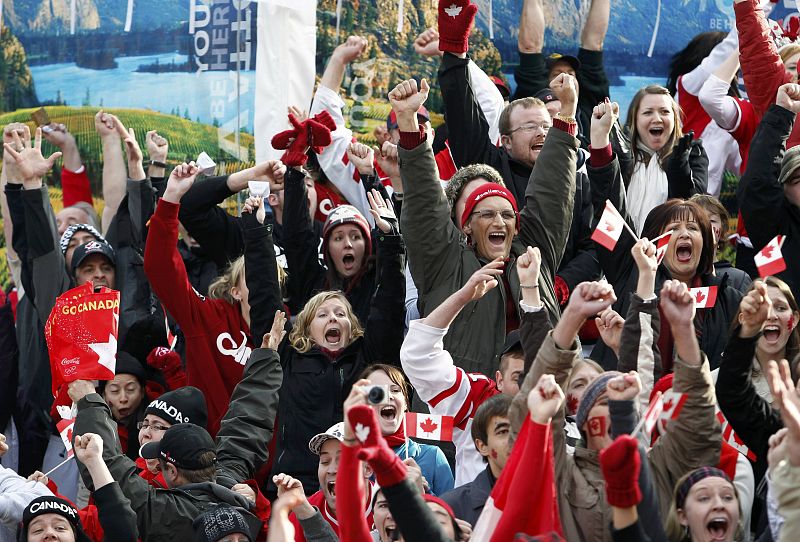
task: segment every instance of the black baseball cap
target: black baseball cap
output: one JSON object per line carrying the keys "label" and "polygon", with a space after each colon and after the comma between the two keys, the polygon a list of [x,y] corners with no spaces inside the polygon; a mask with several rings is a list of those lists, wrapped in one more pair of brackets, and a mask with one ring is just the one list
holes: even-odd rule
{"label": "black baseball cap", "polygon": [[546,62],[546,67],[549,71],[556,63],[561,61],[569,63],[576,72],[580,67],[581,63],[577,57],[569,55],[564,55],[560,53],[555,52],[547,56],[545,60]]}
{"label": "black baseball cap", "polygon": [[533,97],[539,99],[546,104],[555,101],[559,100],[552,89],[548,87],[546,87],[536,93]]}
{"label": "black baseball cap", "polygon": [[114,250],[109,243],[101,240],[91,240],[77,247],[73,253],[72,262],[72,268],[73,274],[87,257],[93,254],[100,254],[106,257],[114,267],[116,266],[116,262]]}
{"label": "black baseball cap", "polygon": [[518,330],[514,330],[508,333],[502,350],[501,355],[502,356],[514,351],[522,351],[522,348],[519,331]]}
{"label": "black baseball cap", "polygon": [[213,440],[206,430],[191,423],[181,423],[172,426],[165,432],[161,440],[157,442],[150,442],[141,447],[140,452],[141,457],[145,459],[161,459],[170,463],[181,469],[194,470],[204,469],[216,464],[216,455],[212,461],[202,461],[201,456],[207,452],[215,452],[216,448]]}

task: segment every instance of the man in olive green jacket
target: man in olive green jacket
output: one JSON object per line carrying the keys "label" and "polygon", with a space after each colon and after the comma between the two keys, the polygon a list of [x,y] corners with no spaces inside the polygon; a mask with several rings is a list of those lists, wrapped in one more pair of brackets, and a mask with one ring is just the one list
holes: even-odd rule
{"label": "man in olive green jacket", "polygon": [[[419,291],[419,309],[422,316],[429,313],[467,282],[472,274],[494,258],[501,257],[507,261],[502,285],[466,307],[451,326],[443,342],[457,364],[469,372],[494,374],[507,332],[514,328],[519,319],[517,302],[520,296],[519,280],[513,271],[516,258],[525,252],[527,246],[538,247],[541,253],[541,272],[537,285],[521,285],[528,288],[538,287],[543,301],[554,322],[561,314],[554,293],[554,277],[564,252],[572,221],[578,141],[575,136],[574,112],[577,102],[577,86],[574,77],[562,73],[551,85],[560,96],[563,116],[557,116],[542,149],[526,190],[524,206],[515,221],[502,219],[509,235],[502,234],[502,247],[488,236],[490,231],[500,231],[497,213],[487,221],[477,210],[464,220],[464,231],[469,240],[464,244],[462,234],[451,219],[451,211],[440,185],[430,139],[418,131],[416,112],[427,96],[428,87],[424,79],[419,90],[415,81],[404,81],[388,94],[400,128],[399,164],[405,190],[401,223],[411,274]],[[508,314],[515,322],[507,322]]]}
{"label": "man in olive green jacket", "polygon": [[[96,433],[107,443],[103,450],[103,458],[137,515],[140,538],[149,542],[193,542],[195,538],[192,522],[202,512],[221,503],[252,510],[252,503],[229,488],[254,477],[256,472],[268,459],[267,445],[272,437],[282,375],[280,360],[276,351],[269,348],[260,348],[253,351],[245,367],[243,377],[234,390],[229,408],[222,421],[216,440],[216,475],[207,481],[182,485],[168,489],[156,489],[138,474],[140,470],[132,460],[122,453],[117,434],[117,427],[111,416],[110,410],[99,394],[89,393],[77,401],[78,413],[75,423],[74,434]],[[92,490],[91,479],[87,470],[79,463],[82,478],[88,489]],[[254,535],[261,523],[253,514],[247,514]],[[75,400],[72,383],[70,394]]]}

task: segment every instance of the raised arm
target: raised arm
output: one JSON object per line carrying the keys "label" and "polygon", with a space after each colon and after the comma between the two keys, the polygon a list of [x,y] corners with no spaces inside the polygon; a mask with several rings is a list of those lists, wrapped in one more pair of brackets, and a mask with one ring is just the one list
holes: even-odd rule
{"label": "raised arm", "polygon": [[423,79],[418,91],[416,81],[409,80],[399,84],[388,95],[396,114],[401,135],[399,151],[400,173],[403,179],[404,193],[403,213],[401,217],[401,228],[407,248],[409,264],[414,281],[423,297],[446,278],[440,275],[447,269],[446,262],[457,258],[460,251],[460,233],[451,220],[450,209],[439,181],[438,172],[430,143],[425,136],[420,134],[416,113],[427,97],[429,89],[427,82]]}
{"label": "raised arm", "polygon": [[120,203],[125,196],[127,175],[125,163],[120,147],[120,136],[116,126],[116,118],[112,115],[101,110],[95,115],[95,128],[101,139],[103,154],[102,192],[105,205],[102,217],[102,230],[104,234],[108,229]]}
{"label": "raised arm", "polygon": [[[682,76],[681,83],[684,90],[691,95],[698,96],[707,79],[733,54],[738,52],[739,41],[737,29],[733,28],[724,39],[717,44],[695,69]],[[729,85],[733,75],[727,80]]]}
{"label": "raised arm", "polygon": [[722,129],[732,132],[738,127],[741,119],[741,112],[737,100],[728,94],[731,81],[739,69],[739,52],[737,47],[713,72],[707,76],[698,95],[699,101],[706,112]]}
{"label": "raised arm", "polygon": [[[576,184],[576,168],[578,141],[575,137],[577,126],[574,122],[567,122],[556,117],[552,129],[548,134],[525,192],[525,205],[521,212],[519,236],[523,244],[540,248],[542,261],[541,276],[548,281],[552,281],[562,259],[572,222]],[[561,114],[566,118],[576,114],[578,92],[576,79],[568,74],[561,74],[549,84],[562,102]]]}
{"label": "raised arm", "polygon": [[282,369],[277,349],[285,334],[286,317],[282,312],[276,311],[270,332],[265,336],[261,348],[254,350],[245,367],[242,380],[238,383],[232,394],[229,408],[223,418],[216,438],[218,466],[218,476],[239,483],[255,477],[255,473],[268,461],[268,445],[272,438],[278,402],[278,394],[282,381]]}
{"label": "raised arm", "polygon": [[[678,418],[668,425],[665,434],[660,437],[650,452],[650,462],[660,495],[670,495],[679,478],[700,466],[715,465],[719,462],[722,437],[715,413],[716,400],[707,358],[700,350],[694,327],[695,304],[687,286],[679,281],[671,280],[665,282],[660,295],[661,310],[670,325],[676,352],[673,391],[686,394],[687,398]],[[662,497],[661,508],[662,517],[666,517],[669,503]]]}
{"label": "raised arm", "polygon": [[740,59],[744,81],[750,99],[759,115],[764,115],[771,104],[775,103],[777,89],[782,85],[792,81],[792,76],[785,68],[772,39],[770,30],[763,10],[756,0],[734,0],[734,8],[740,44]]}
{"label": "raised arm", "polygon": [[780,175],[785,143],[792,130],[796,115],[800,110],[800,87],[796,84],[788,84],[780,87],[776,104],[771,106],[762,119],[752,140],[747,167],[737,190],[737,196],[744,221],[747,226],[749,235],[755,248],[764,247],[779,231],[779,226],[783,221],[781,217],[784,204],[783,186],[777,181]]}
{"label": "raised arm", "polygon": [[61,172],[62,199],[65,207],[71,206],[81,201],[93,204],[91,188],[87,174],[82,162],[79,150],[74,137],[66,128],[64,124],[51,123],[42,127],[44,138],[59,149],[62,153],[63,165]]}
{"label": "raised arm", "polygon": [[520,59],[519,65],[515,70],[515,79],[517,86],[513,99],[518,99],[534,95],[548,84],[547,78],[548,73],[542,51],[544,44],[545,21],[542,0],[523,0],[522,8],[520,16],[518,42],[518,48]]}

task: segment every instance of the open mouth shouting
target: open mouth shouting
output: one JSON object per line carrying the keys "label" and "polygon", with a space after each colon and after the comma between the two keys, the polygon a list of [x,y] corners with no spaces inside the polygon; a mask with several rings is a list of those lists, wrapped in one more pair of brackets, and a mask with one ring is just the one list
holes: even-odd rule
{"label": "open mouth shouting", "polygon": [[762,335],[765,341],[770,344],[774,344],[778,342],[780,338],[781,332],[780,327],[776,324],[769,324],[764,327]]}
{"label": "open mouth shouting", "polygon": [[677,261],[680,263],[687,263],[691,261],[693,253],[693,246],[691,241],[687,240],[680,240],[676,245],[675,253]]}
{"label": "open mouth shouting", "polygon": [[397,408],[392,405],[386,405],[381,408],[380,413],[381,419],[392,423],[396,421],[397,417]]}
{"label": "open mouth shouting", "polygon": [[335,488],[336,482],[332,480],[327,482],[326,483],[326,489],[329,494],[333,497],[335,497]]}
{"label": "open mouth shouting", "polygon": [[707,524],[707,529],[711,537],[711,540],[725,540],[731,525],[731,523],[727,517],[719,516],[711,519]]}
{"label": "open mouth shouting", "polygon": [[397,529],[396,525],[386,525],[384,529],[385,534],[387,539],[391,541],[398,541],[401,537],[401,532]]}
{"label": "open mouth shouting", "polygon": [[345,253],[342,257],[342,265],[345,271],[350,272],[354,270],[356,266],[356,262],[355,255],[351,253]]}
{"label": "open mouth shouting", "polygon": [[328,347],[335,346],[339,346],[342,341],[342,332],[339,326],[337,324],[336,326],[332,326],[325,329],[324,336],[325,341]]}
{"label": "open mouth shouting", "polygon": [[507,234],[505,231],[495,231],[490,233],[489,231],[488,238],[490,245],[496,248],[503,248],[506,242]]}

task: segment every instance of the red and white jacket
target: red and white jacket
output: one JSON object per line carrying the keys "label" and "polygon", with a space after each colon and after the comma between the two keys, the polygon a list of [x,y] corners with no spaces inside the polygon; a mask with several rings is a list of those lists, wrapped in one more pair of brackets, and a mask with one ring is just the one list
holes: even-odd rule
{"label": "red and white jacket", "polygon": [[448,330],[432,327],[419,320],[411,321],[400,353],[402,368],[422,400],[429,404],[431,414],[452,416],[454,420],[453,439],[456,449],[455,488],[470,482],[487,467],[484,459],[477,450],[471,437],[471,425],[476,411],[485,400],[499,393],[494,381],[480,373],[468,373],[455,365],[451,356],[444,348],[443,339]]}
{"label": "red and white jacket", "polygon": [[240,307],[221,299],[209,299],[196,292],[190,284],[183,261],[177,249],[179,204],[174,204],[161,199],[151,220],[145,249],[144,270],[154,292],[181,328],[186,339],[187,384],[199,388],[204,394],[208,409],[208,419],[207,428],[212,437],[216,435],[221,419],[227,411],[233,390],[242,377],[244,367],[254,346],[249,338],[250,330],[242,315]]}

